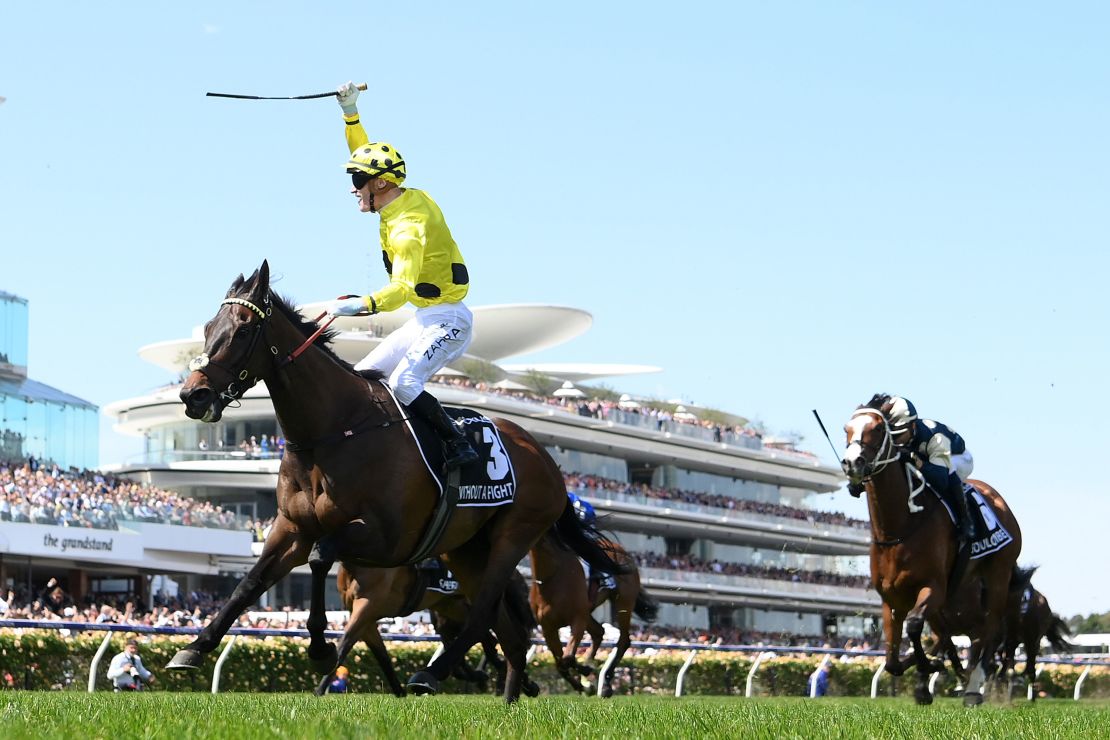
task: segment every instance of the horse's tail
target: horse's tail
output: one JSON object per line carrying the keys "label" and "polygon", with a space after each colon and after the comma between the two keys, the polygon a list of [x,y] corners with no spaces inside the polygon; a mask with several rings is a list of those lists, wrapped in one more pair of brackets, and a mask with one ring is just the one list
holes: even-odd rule
{"label": "horse's tail", "polygon": [[516,623],[524,626],[529,630],[535,629],[538,625],[534,614],[529,603],[529,587],[520,572],[514,569],[504,594],[504,602],[509,615]]}
{"label": "horse's tail", "polygon": [[639,617],[646,622],[654,622],[658,615],[659,603],[652,597],[641,587],[637,595],[633,611]]}
{"label": "horse's tail", "polygon": [[615,561],[601,544],[604,539],[601,533],[594,526],[581,522],[568,497],[563,511],[552,528],[557,540],[566,545],[581,558],[593,569],[616,575],[621,575],[632,572],[633,566]]}
{"label": "horse's tail", "polygon": [[1069,642],[1066,638],[1071,637],[1072,633],[1070,629],[1067,625],[1057,614],[1053,613],[1047,630],[1045,636],[1056,652],[1073,652],[1079,647]]}

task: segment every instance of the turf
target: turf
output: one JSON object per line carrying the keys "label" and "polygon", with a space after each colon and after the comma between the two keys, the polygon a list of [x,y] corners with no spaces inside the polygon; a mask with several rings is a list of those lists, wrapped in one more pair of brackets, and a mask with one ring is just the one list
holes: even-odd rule
{"label": "turf", "polygon": [[180,694],[152,692],[140,695],[64,692],[5,692],[1,697],[0,733],[5,738],[328,738],[363,737],[414,738],[573,737],[650,738],[661,737],[736,738],[974,738],[1110,738],[1110,704],[1099,702],[1042,701],[1037,704],[989,705],[968,711],[957,700],[941,700],[927,708],[903,700],[831,699],[745,699],[716,697],[618,697],[609,701],[575,697],[545,697],[508,707],[491,697],[455,696],[397,699],[381,695],[332,695],[320,699],[304,694]]}

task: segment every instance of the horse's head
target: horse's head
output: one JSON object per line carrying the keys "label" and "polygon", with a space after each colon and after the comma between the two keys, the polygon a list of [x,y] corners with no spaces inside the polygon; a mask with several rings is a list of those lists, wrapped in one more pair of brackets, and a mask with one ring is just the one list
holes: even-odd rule
{"label": "horse's head", "polygon": [[877,394],[868,403],[861,406],[855,411],[845,426],[847,448],[841,461],[842,469],[852,482],[859,483],[885,468],[887,464],[898,459],[899,452],[894,440],[887,415],[889,411],[890,397],[883,394]]}
{"label": "horse's head", "polygon": [[217,313],[204,327],[205,342],[204,351],[189,363],[190,372],[179,394],[186,407],[187,416],[209,422],[217,422],[229,404],[237,400],[263,376],[273,361],[270,351],[258,351],[272,308],[270,297],[268,262],[264,262],[247,280],[241,275],[234,281]]}

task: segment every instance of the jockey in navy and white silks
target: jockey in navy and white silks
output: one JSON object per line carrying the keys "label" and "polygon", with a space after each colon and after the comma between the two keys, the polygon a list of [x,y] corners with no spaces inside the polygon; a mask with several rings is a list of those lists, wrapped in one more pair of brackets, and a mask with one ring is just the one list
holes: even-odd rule
{"label": "jockey in navy and white silks", "polygon": [[963,483],[972,473],[974,462],[963,438],[945,424],[932,420],[919,418],[913,404],[907,399],[895,395],[890,402],[889,417],[895,443],[908,452],[912,463],[920,470],[927,483],[946,501],[958,520],[957,529],[961,541],[971,540],[971,523],[966,498],[963,492]]}

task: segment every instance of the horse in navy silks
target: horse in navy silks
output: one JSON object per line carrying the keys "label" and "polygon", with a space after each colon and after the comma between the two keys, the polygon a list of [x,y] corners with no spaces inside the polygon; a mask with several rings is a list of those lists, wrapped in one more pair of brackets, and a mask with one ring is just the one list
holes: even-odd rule
{"label": "horse in navy silks", "polygon": [[[1004,637],[1007,606],[1015,589],[1023,588],[1028,579],[1015,565],[1021,549],[1021,533],[1016,519],[998,492],[981,480],[966,481],[978,495],[974,502],[993,534],[968,544],[970,550],[954,584],[950,580],[959,557],[956,534],[948,509],[927,486],[903,449],[895,444],[889,422],[890,396],[878,394],[854,412],[845,427],[847,447],[841,463],[851,482],[865,483],[872,535],[870,551],[872,583],[882,599],[884,632],[887,643],[886,671],[901,676],[911,665],[917,668],[916,700],[920,704],[932,703],[932,695],[928,687],[929,674],[943,669],[943,661],[929,658],[922,646],[922,633],[926,622],[941,642],[959,633],[971,639],[964,703],[969,706],[983,703],[983,684]],[[913,649],[906,658],[899,657],[904,624]]]}

